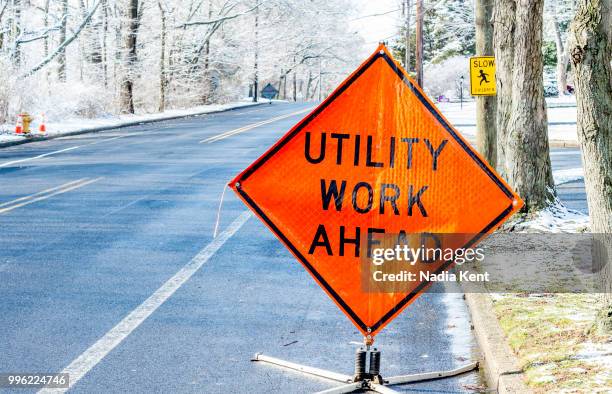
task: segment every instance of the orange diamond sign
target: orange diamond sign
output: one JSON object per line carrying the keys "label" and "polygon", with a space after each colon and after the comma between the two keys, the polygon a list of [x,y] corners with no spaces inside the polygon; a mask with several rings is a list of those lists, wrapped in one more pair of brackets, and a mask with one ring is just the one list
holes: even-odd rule
{"label": "orange diamond sign", "polygon": [[[363,334],[373,336],[428,288],[430,280],[415,281],[411,287],[401,286],[376,292],[362,283],[367,269],[363,257],[377,242],[375,238],[385,234],[472,234],[460,247],[471,247],[498,227],[523,205],[522,201],[452,126],[416,84],[394,60],[385,47],[381,46],[321,104],[231,182],[230,186],[284,244]],[[453,260],[441,260],[430,266],[438,274],[453,267]]]}

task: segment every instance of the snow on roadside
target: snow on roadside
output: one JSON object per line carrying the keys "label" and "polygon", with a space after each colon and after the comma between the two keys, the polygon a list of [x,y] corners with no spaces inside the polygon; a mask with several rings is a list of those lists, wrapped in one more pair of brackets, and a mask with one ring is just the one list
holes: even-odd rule
{"label": "snow on roadside", "polygon": [[569,168],[565,169],[557,170],[553,171],[553,176],[555,185],[559,185],[575,181],[584,179],[584,168]]}
{"label": "snow on roadside", "polygon": [[[548,129],[549,135],[549,139],[556,142],[577,143],[576,114],[575,100],[574,96],[566,96],[559,98],[547,98],[547,112],[549,125]],[[471,100],[463,103],[454,102],[450,103],[436,103],[436,105],[447,119],[467,138],[471,139],[475,138],[476,130],[476,105],[475,101]]]}
{"label": "snow on roadside", "polygon": [[589,225],[589,216],[577,211],[568,208],[558,202],[542,210],[537,212],[526,218],[520,218],[510,222],[505,226],[511,226],[514,232],[539,232],[562,233],[578,233],[588,231]]}
{"label": "snow on roadside", "polygon": [[[244,100],[246,101],[233,102],[225,104],[216,104],[193,107],[188,109],[180,109],[170,110],[160,113],[133,115],[121,115],[92,119],[74,118],[65,120],[61,122],[50,122],[46,124],[46,135],[51,136],[61,135],[82,130],[93,129],[104,127],[112,128],[118,127],[137,122],[141,122],[155,120],[163,120],[169,118],[194,115],[215,112],[237,108],[252,106],[253,102]],[[22,135],[14,135],[14,129],[15,125],[8,124],[4,124],[0,126],[0,143],[24,140],[28,138]],[[30,127],[32,136],[36,137],[40,136],[38,129],[40,118],[39,116],[34,115],[35,118]]]}
{"label": "snow on roadside", "polygon": [[583,344],[581,351],[575,355],[575,359],[584,361],[590,364],[601,367],[603,372],[599,373],[595,378],[596,383],[603,385],[608,384],[612,381],[612,345],[609,343],[599,343],[587,342]]}

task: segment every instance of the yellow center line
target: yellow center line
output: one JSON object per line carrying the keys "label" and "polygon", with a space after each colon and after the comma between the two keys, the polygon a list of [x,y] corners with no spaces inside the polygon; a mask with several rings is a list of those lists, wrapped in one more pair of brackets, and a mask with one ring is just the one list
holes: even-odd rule
{"label": "yellow center line", "polygon": [[306,109],[283,115],[263,121],[245,126],[225,132],[208,138],[200,141],[200,143],[212,143],[229,137],[240,133],[245,132],[263,125],[267,124],[283,119],[300,114],[309,111],[313,108],[308,108]]}
{"label": "yellow center line", "polygon": [[[0,209],[0,215],[18,208],[40,201],[50,198],[54,196],[68,192],[85,186],[98,181],[105,177],[99,177],[94,179],[82,178],[84,179],[75,182],[79,183],[72,182],[65,184],[61,186],[62,188],[51,193],[19,203],[8,206],[4,208]],[[13,202],[18,201],[14,200]]]}

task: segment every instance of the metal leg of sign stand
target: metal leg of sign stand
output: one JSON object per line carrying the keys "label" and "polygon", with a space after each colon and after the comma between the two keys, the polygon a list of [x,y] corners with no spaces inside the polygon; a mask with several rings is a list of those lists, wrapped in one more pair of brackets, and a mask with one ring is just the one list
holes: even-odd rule
{"label": "metal leg of sign stand", "polygon": [[438,379],[459,375],[478,368],[478,363],[474,362],[453,370],[406,375],[384,378],[380,374],[380,368],[381,352],[375,348],[371,348],[371,340],[370,343],[366,342],[366,346],[358,349],[355,356],[355,372],[353,376],[347,375],[299,364],[260,354],[255,355],[252,361],[263,362],[298,372],[307,375],[322,378],[344,384],[337,387],[322,391],[316,394],[336,394],[351,393],[358,390],[368,390],[383,394],[393,394],[397,392],[388,386]]}

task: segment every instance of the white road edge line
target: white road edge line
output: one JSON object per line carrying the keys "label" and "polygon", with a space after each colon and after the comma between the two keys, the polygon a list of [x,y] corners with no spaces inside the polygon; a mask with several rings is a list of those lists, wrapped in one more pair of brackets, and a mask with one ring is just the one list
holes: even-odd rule
{"label": "white road edge line", "polygon": [[35,197],[52,192],[53,191],[57,190],[75,183],[77,183],[85,180],[89,178],[82,178],[77,180],[65,183],[61,185],[46,189],[36,193],[29,195],[24,196],[7,202],[0,203],[0,208],[17,203],[21,201],[28,200]]}
{"label": "white road edge line", "polygon": [[224,244],[230,238],[242,227],[251,216],[250,211],[245,211],[237,218],[217,237],[203,249],[188,263],[141,304],[124,318],[101,338],[67,366],[61,373],[69,373],[69,387],[61,389],[42,389],[38,393],[64,393],[72,387],[103,359],[109,353],[126,338],[144,321],[153,313],[203,266]]}
{"label": "white road edge line", "polygon": [[36,156],[7,162],[0,164],[0,168],[24,162],[38,159],[64,152],[80,148],[105,142],[127,137],[137,135],[143,134],[145,132],[136,132],[123,135],[113,137],[81,145],[79,145],[59,150],[50,152]]}
{"label": "white road edge line", "polygon": [[56,151],[50,152],[36,156],[18,160],[11,161],[0,164],[0,168],[19,163],[42,158],[56,154],[76,149],[82,146],[75,146],[67,148]]}
{"label": "white road edge line", "polygon": [[0,209],[0,214],[2,214],[27,205],[50,198],[57,195],[65,193],[69,191],[74,190],[98,181],[105,177],[98,177],[98,178],[87,180],[89,178],[85,178],[84,177],[85,181],[59,190],[53,193],[44,195],[40,197],[36,198],[20,203],[16,204]]}
{"label": "white road edge line", "polygon": [[280,120],[293,116],[306,112],[313,110],[309,106],[309,108],[276,117],[263,121],[248,125],[235,129],[207,138],[198,142],[202,143],[212,143],[229,137],[258,127],[267,124]]}

